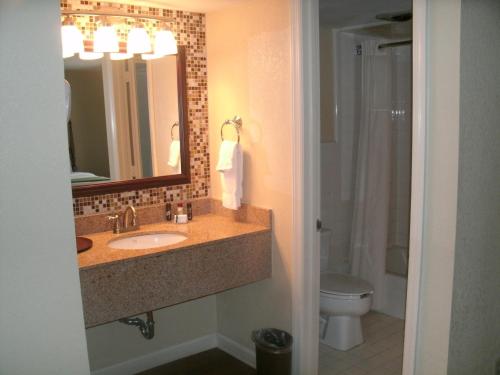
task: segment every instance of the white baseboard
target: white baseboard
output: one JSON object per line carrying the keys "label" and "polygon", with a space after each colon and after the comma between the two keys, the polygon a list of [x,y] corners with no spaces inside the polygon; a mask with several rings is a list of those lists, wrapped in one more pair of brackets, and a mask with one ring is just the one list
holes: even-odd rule
{"label": "white baseboard", "polygon": [[138,357],[107,367],[92,371],[92,375],[133,375],[139,372],[170,362],[211,349],[216,348],[219,340],[218,335],[214,333],[186,342]]}
{"label": "white baseboard", "polygon": [[92,371],[91,375],[132,375],[155,367],[170,362],[217,347],[239,360],[254,368],[256,367],[256,361],[255,352],[227,337],[223,335],[214,333],[186,342],[138,357],[113,365]]}
{"label": "white baseboard", "polygon": [[217,347],[222,350],[239,360],[254,368],[256,367],[256,356],[255,352],[229,338],[225,336],[220,334],[216,334],[217,340]]}

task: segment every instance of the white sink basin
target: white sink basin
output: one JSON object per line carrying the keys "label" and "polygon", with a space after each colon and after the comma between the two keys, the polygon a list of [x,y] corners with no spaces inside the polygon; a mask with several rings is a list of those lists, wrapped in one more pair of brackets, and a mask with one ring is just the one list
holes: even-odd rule
{"label": "white sink basin", "polygon": [[187,236],[177,233],[145,233],[143,234],[139,234],[132,236],[111,240],[108,244],[109,248],[128,250],[147,249],[161,247],[175,244],[183,241],[187,239]]}

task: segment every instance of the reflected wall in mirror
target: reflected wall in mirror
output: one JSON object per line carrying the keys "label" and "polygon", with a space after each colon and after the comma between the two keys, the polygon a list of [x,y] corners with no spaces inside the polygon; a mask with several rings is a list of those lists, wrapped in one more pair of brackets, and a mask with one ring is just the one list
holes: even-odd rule
{"label": "reflected wall in mirror", "polygon": [[185,84],[185,50],[180,46],[178,54],[147,61],[137,57],[127,60],[112,61],[108,57],[97,60],[81,60],[77,57],[64,59],[66,87],[70,96],[68,118],[69,156],[71,164],[71,177],[74,195],[86,195],[189,182],[189,155],[188,151]]}

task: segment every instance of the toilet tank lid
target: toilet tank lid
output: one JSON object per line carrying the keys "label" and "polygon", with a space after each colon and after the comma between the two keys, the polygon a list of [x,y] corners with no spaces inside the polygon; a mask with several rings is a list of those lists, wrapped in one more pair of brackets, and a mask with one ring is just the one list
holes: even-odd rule
{"label": "toilet tank lid", "polygon": [[320,291],[325,293],[343,295],[360,295],[368,293],[373,293],[373,286],[368,282],[364,280],[354,276],[342,274],[334,273],[325,273],[320,275]]}

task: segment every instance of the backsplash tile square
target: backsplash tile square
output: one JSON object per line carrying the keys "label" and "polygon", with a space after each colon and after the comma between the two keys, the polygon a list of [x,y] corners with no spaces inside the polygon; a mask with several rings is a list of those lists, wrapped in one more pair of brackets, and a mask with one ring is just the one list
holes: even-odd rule
{"label": "backsplash tile square", "polygon": [[[210,185],[210,163],[208,143],[207,66],[206,55],[205,14],[155,7],[139,6],[112,2],[73,0],[60,0],[61,9],[80,10],[112,9],[122,14],[145,15],[158,15],[173,18],[172,29],[179,45],[186,46],[186,69],[187,91],[191,180],[190,184],[92,196],[73,198],[73,209],[75,217],[79,217],[106,213],[121,209],[127,205],[132,204],[137,207],[144,207],[160,205],[169,202],[182,201],[208,197]],[[93,33],[96,29],[96,16],[77,16],[76,23],[82,31],[88,48]],[[125,46],[127,33],[134,21],[131,17],[125,24],[117,29],[121,46]],[[143,19],[141,21],[146,29],[150,30],[156,25],[158,21]]]}

